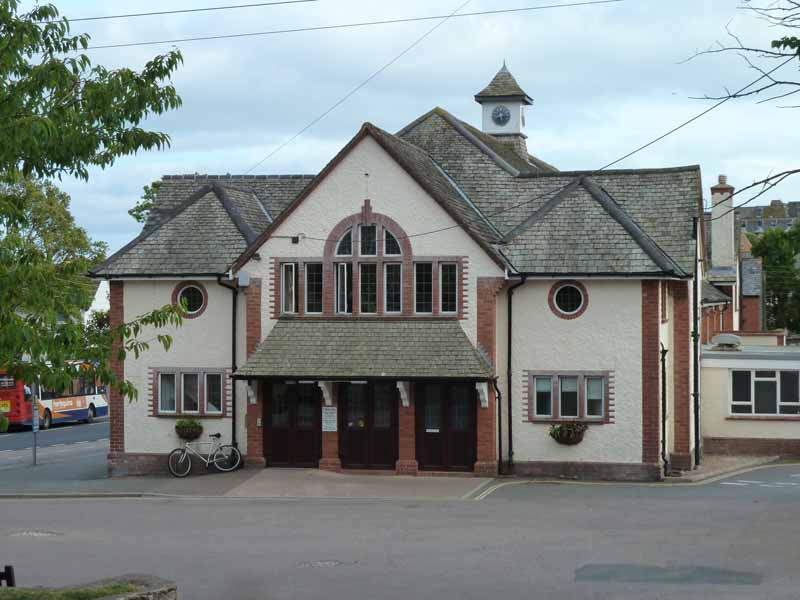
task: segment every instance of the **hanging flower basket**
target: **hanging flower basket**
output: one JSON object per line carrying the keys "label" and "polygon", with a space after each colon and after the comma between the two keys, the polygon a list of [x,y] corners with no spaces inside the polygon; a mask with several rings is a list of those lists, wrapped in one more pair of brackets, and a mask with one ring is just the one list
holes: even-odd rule
{"label": "hanging flower basket", "polygon": [[563,424],[552,425],[550,429],[550,435],[557,443],[564,445],[575,445],[581,442],[588,427],[585,423],[561,423]]}
{"label": "hanging flower basket", "polygon": [[200,437],[203,432],[202,424],[195,420],[179,420],[175,426],[175,431],[180,438],[186,441],[191,441]]}

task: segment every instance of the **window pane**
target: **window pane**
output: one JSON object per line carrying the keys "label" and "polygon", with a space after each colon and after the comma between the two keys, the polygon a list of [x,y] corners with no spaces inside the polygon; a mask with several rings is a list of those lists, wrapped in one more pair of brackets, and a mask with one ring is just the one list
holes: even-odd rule
{"label": "window pane", "polygon": [[180,300],[183,305],[185,303],[187,312],[191,314],[198,312],[203,308],[204,298],[202,291],[198,288],[194,286],[189,286],[180,291]]}
{"label": "window pane", "polygon": [[463,386],[455,386],[452,388],[453,394],[450,403],[450,407],[449,424],[451,431],[469,431],[471,422],[470,415],[470,407],[473,405],[474,399],[470,397],[470,389]]}
{"label": "window pane", "polygon": [[536,405],[535,414],[541,416],[552,416],[552,381],[550,377],[537,377],[535,380],[535,391]]}
{"label": "window pane", "polygon": [[751,402],[751,373],[748,371],[732,371],[732,399],[734,403],[740,402],[749,403]]}
{"label": "window pane", "polygon": [[441,312],[448,312],[452,313],[457,312],[457,273],[458,269],[456,264],[441,264],[441,279],[440,283],[441,287],[440,293],[441,297]]}
{"label": "window pane", "polygon": [[731,410],[732,414],[752,414],[752,404],[734,404]]}
{"label": "window pane", "polygon": [[341,239],[338,245],[336,254],[339,256],[348,256],[352,255],[352,231],[348,231]]}
{"label": "window pane", "polygon": [[299,385],[298,390],[296,427],[308,429],[314,427],[314,419],[317,402],[313,385]]}
{"label": "window pane", "polygon": [[352,430],[360,430],[365,428],[366,424],[366,401],[365,397],[367,390],[367,385],[351,384],[347,386],[347,406],[346,417],[347,427]]}
{"label": "window pane", "polygon": [[800,414],[800,405],[784,405],[780,407],[780,413],[787,415],[796,415]]}
{"label": "window pane", "polygon": [[780,375],[781,385],[781,403],[796,403],[800,402],[800,398],[798,395],[798,371],[781,371]]}
{"label": "window pane", "polygon": [[427,385],[424,389],[425,406],[424,417],[424,421],[425,431],[429,433],[439,433],[441,425],[441,396],[442,390],[440,385]]}
{"label": "window pane", "polygon": [[586,380],[586,416],[591,417],[602,417],[604,410],[604,379],[600,377],[588,377]]}
{"label": "window pane", "polygon": [[296,285],[296,277],[295,264],[289,263],[282,266],[282,312],[287,313],[293,313],[297,312],[295,293]]}
{"label": "window pane", "polygon": [[388,313],[399,313],[402,309],[402,264],[387,264],[384,266],[385,272],[385,311]]}
{"label": "window pane", "polygon": [[755,373],[755,377],[758,378],[773,378],[777,375],[775,371],[756,371]]}
{"label": "window pane", "polygon": [[432,263],[417,263],[415,266],[415,311],[418,313],[432,313]]}
{"label": "window pane", "polygon": [[273,427],[288,427],[289,423],[289,386],[285,384],[272,384],[272,393],[270,401],[271,423]]}
{"label": "window pane", "polygon": [[323,281],[323,266],[319,263],[305,264],[306,282],[306,313],[322,313]]}
{"label": "window pane", "polygon": [[352,312],[352,263],[341,263],[337,265],[336,276],[336,312],[343,314],[348,314]]}
{"label": "window pane", "polygon": [[360,264],[360,311],[363,313],[377,313],[377,264]]}
{"label": "window pane", "polygon": [[196,374],[183,374],[183,387],[182,391],[183,403],[183,412],[199,412],[199,376]]}
{"label": "window pane", "polygon": [[206,386],[205,390],[206,396],[206,412],[213,413],[222,413],[222,377],[220,374],[206,374]]}
{"label": "window pane", "polygon": [[395,401],[397,390],[392,384],[380,383],[376,383],[374,389],[374,407],[373,426],[377,429],[390,429],[392,426],[392,411]]}
{"label": "window pane", "polygon": [[395,237],[392,233],[385,229],[384,228],[385,243],[384,254],[388,256],[395,255],[400,255],[401,251],[399,243]]}
{"label": "window pane", "polygon": [[578,382],[577,377],[562,377],[560,380],[560,415],[563,417],[578,417]]}
{"label": "window pane", "polygon": [[776,382],[770,381],[760,381],[756,380],[754,386],[755,400],[754,398],[755,414],[773,414],[777,413]]}
{"label": "window pane", "polygon": [[175,385],[175,374],[161,374],[160,377],[159,404],[160,410],[166,412],[175,412],[176,408]]}
{"label": "window pane", "polygon": [[377,236],[376,231],[377,229],[375,225],[363,225],[360,229],[360,252],[362,256],[373,256],[377,254]]}

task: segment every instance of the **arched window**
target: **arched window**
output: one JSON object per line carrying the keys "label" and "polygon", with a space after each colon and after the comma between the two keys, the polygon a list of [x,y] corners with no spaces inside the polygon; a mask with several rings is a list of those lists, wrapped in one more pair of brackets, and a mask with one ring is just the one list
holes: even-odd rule
{"label": "arched window", "polygon": [[339,241],[337,246],[336,255],[339,256],[351,256],[353,252],[352,243],[352,229],[346,232]]}
{"label": "arched window", "polygon": [[401,248],[399,243],[397,239],[388,229],[384,228],[384,254],[387,256],[398,256],[402,254]]}

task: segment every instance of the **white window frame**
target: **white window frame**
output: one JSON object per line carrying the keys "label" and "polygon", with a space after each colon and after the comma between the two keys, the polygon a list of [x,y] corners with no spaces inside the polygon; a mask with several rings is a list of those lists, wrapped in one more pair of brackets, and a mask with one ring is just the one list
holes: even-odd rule
{"label": "white window frame", "polygon": [[206,305],[207,300],[206,296],[201,288],[196,285],[189,284],[182,287],[178,293],[178,304],[182,306],[182,297],[185,292],[190,289],[194,289],[198,291],[202,297],[202,301],[200,307],[193,311],[188,309],[188,303],[187,306],[186,314],[191,315],[195,315],[203,311]]}
{"label": "white window frame", "polygon": [[[555,394],[553,392],[553,376],[547,375],[539,375],[533,377],[533,396],[532,400],[533,404],[533,413],[535,417],[546,418],[553,418],[554,414],[554,398]],[[550,402],[550,413],[538,413],[537,393],[538,395],[537,383],[539,379],[544,380],[549,380]]]}
{"label": "white window frame", "polygon": [[[605,376],[588,375],[583,377],[584,382],[583,413],[585,419],[590,420],[601,420],[605,418],[606,386]],[[589,406],[589,381],[594,379],[599,380],[601,385],[600,405],[601,411],[599,415],[590,415],[588,410]]]}
{"label": "white window frame", "polygon": [[[552,298],[553,304],[555,307],[561,314],[569,316],[577,314],[584,308],[586,301],[584,291],[578,286],[572,283],[565,283],[558,286],[553,294]],[[581,299],[581,303],[576,310],[569,312],[563,310],[558,304],[557,296],[560,291],[567,287],[571,287],[576,289],[580,295]]]}
{"label": "white window frame", "polygon": [[[359,277],[358,304],[359,308],[359,314],[374,315],[378,313],[378,302],[377,298],[378,292],[378,264],[375,262],[358,263]],[[372,265],[375,269],[375,311],[369,312],[362,311],[362,296],[363,276],[362,267],[367,265]]]}
{"label": "white window frame", "polygon": [[[297,276],[297,263],[288,262],[281,264],[281,279],[280,284],[281,314],[297,314],[297,285],[298,281]],[[292,292],[291,303],[287,306],[287,296],[286,292],[287,272],[291,270]]]}
{"label": "white window frame", "polygon": [[[355,242],[353,232],[353,228],[350,228],[341,236],[337,242],[335,250],[335,256],[340,257],[352,257],[354,254],[354,244]],[[339,249],[343,240],[348,234],[352,237],[350,238],[351,246],[351,252],[348,254],[340,254]]]}
{"label": "white window frame", "polygon": [[[364,223],[359,225],[359,231],[358,248],[359,256],[375,257],[379,255],[379,245],[378,226],[375,224]],[[362,252],[362,233],[365,228],[373,228],[375,232],[375,254],[366,254]]]}
{"label": "white window frame", "polygon": [[[384,263],[383,272],[383,278],[384,292],[383,296],[384,304],[383,308],[385,314],[401,314],[403,309],[403,263],[387,262],[389,263]],[[400,277],[400,309],[396,311],[392,311],[388,310],[388,267],[393,266],[399,267]]]}
{"label": "white window frame", "polygon": [[[334,280],[335,312],[336,314],[347,315],[353,315],[352,296],[352,275],[348,284],[347,279],[347,265],[351,265],[352,270],[352,262],[340,262],[336,264]],[[345,310],[341,310],[339,289],[340,289],[340,281],[344,281],[345,287],[344,301],[347,302],[347,292],[350,291],[351,301],[350,311]]]}
{"label": "white window frame", "polygon": [[[313,262],[311,263],[306,263],[304,270],[304,305],[305,314],[311,314],[316,315],[323,314],[324,306],[324,264],[320,262]],[[308,290],[309,272],[308,265],[319,265],[321,270],[322,278],[321,284],[322,300],[322,305],[320,311],[313,311],[309,310],[309,295]]]}
{"label": "white window frame", "polygon": [[[429,315],[433,314],[433,309],[435,301],[433,290],[433,282],[434,272],[433,274],[434,263],[427,261],[413,262],[413,304],[414,314],[425,315]],[[417,310],[417,295],[418,291],[417,284],[417,266],[422,264],[431,265],[431,311],[423,312]]]}
{"label": "white window frame", "polygon": [[[438,296],[439,310],[440,314],[453,315],[458,314],[459,301],[460,297],[459,292],[459,270],[457,262],[447,261],[439,263],[439,292]],[[451,266],[455,267],[456,276],[455,285],[455,310],[449,311],[444,310],[443,305],[443,272],[445,266]]]}
{"label": "white window frame", "polygon": [[[570,420],[577,420],[581,419],[580,414],[581,413],[580,406],[580,377],[576,375],[558,375],[558,385],[559,419]],[[564,379],[575,379],[576,387],[575,392],[577,396],[576,409],[577,414],[573,416],[563,415],[563,406],[562,401],[563,387],[562,383]]]}
{"label": "white window frame", "polygon": [[[225,390],[222,373],[212,372],[203,373],[203,378],[204,388],[203,392],[204,402],[204,414],[209,415],[221,415],[224,413],[225,403]],[[208,377],[218,377],[220,382],[220,410],[210,410],[208,400],[209,387],[208,382]]]}
{"label": "white window frame", "polygon": [[[181,414],[197,415],[201,413],[201,394],[200,385],[202,380],[201,378],[203,374],[198,372],[182,372],[180,375],[181,386],[180,401]],[[188,376],[193,376],[197,377],[197,382],[198,386],[197,391],[197,410],[193,411],[185,410],[185,396],[184,396],[186,387],[185,384],[185,378]]]}
{"label": "white window frame", "polygon": [[[800,407],[800,402],[781,402],[781,371],[798,372],[798,386],[800,387],[800,370],[792,369],[765,368],[753,369],[729,368],[728,385],[728,416],[735,418],[785,418],[792,420],[800,417],[800,413],[781,413],[781,407]],[[757,381],[764,382],[775,382],[776,404],[776,413],[755,412],[755,385]],[[750,374],[750,402],[733,402],[733,376],[734,372],[745,372]],[[750,406],[750,412],[733,412],[733,406]],[[770,371],[775,372],[775,377],[756,377],[756,372],[763,372]],[[800,388],[797,396],[800,396]]]}
{"label": "white window frame", "polygon": [[[402,248],[396,235],[384,227],[382,230],[384,235],[383,252],[384,256],[397,257],[403,255]],[[397,244],[399,251],[398,253],[390,253],[392,254],[386,252],[386,241],[388,238],[389,235],[394,239]]]}
{"label": "white window frame", "polygon": [[[158,372],[158,414],[177,414],[179,405],[178,390],[178,382],[179,378],[177,373],[169,371],[165,372]],[[173,375],[173,388],[174,402],[175,406],[173,410],[165,410],[162,406],[163,395],[162,388],[162,375]]]}

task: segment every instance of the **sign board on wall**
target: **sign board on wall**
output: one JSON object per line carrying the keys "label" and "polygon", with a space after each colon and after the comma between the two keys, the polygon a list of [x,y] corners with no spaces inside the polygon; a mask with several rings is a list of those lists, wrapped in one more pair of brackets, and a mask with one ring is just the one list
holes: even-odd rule
{"label": "sign board on wall", "polygon": [[338,432],[337,406],[322,406],[322,432]]}

